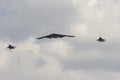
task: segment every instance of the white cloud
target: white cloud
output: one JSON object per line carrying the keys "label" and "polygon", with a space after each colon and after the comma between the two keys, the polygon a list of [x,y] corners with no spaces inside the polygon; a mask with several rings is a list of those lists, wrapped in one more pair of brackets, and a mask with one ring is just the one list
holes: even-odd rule
{"label": "white cloud", "polygon": [[[119,42],[120,39],[119,34],[119,28],[120,22],[119,24],[120,13],[119,9],[120,1],[118,0],[51,0],[53,1],[47,0],[13,0],[7,1],[9,0],[3,0],[5,1],[0,0],[0,37],[1,41],[0,50],[0,80],[119,80],[120,67]],[[62,33],[77,36],[73,38],[48,39],[44,38],[46,39],[36,40],[35,38],[49,34],[50,33]],[[100,35],[107,40],[105,43],[99,43],[95,41]],[[9,50],[5,48],[11,43],[16,46],[16,50]]]}

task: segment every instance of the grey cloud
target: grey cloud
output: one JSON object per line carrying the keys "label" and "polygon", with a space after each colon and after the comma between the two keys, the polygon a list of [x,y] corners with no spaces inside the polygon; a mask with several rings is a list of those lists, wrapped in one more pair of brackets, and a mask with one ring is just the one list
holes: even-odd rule
{"label": "grey cloud", "polygon": [[102,43],[94,42],[90,42],[88,41],[87,43],[83,41],[80,41],[73,44],[76,46],[73,46],[74,50],[72,50],[71,55],[72,53],[72,57],[70,57],[67,59],[60,59],[60,62],[63,67],[64,70],[82,70],[80,69],[87,70],[91,70],[98,69],[107,71],[120,72],[120,68],[118,67],[120,67],[119,60],[120,62],[119,55],[119,49],[120,45],[118,43],[120,42],[112,42],[110,43],[108,39],[108,42]]}
{"label": "grey cloud", "polygon": [[[22,1],[16,0],[11,0],[11,1],[8,6],[7,4],[5,7],[7,6],[9,11],[11,11],[8,13],[13,15],[12,16],[10,19],[9,17],[4,20],[4,21],[0,21],[1,25],[1,34],[12,39],[24,39],[25,37],[32,36],[37,36],[41,34],[49,33],[54,32],[65,32],[66,28],[71,24],[68,24],[74,22],[75,17],[77,12],[77,10],[74,5],[73,5],[71,0],[60,0],[54,1],[56,0],[48,1],[42,1],[44,0],[37,1],[39,0],[34,1],[20,0]],[[2,20],[4,18],[0,19]]]}
{"label": "grey cloud", "polygon": [[77,59],[73,59],[69,61],[64,61],[63,64],[63,69],[66,70],[72,70],[70,69],[75,70],[81,70],[79,69],[88,70],[94,70],[94,69],[107,71],[116,72],[120,72],[120,67],[119,69],[120,65],[118,60],[114,60],[102,58],[100,59],[93,59],[89,60]]}
{"label": "grey cloud", "polygon": [[39,68],[40,67],[44,66],[46,63],[42,58],[40,58],[36,60],[35,63],[35,67]]}

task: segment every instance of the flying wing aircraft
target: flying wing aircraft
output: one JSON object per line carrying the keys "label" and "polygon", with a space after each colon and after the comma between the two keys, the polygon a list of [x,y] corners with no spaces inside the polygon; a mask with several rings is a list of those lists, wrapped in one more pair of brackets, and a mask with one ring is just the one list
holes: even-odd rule
{"label": "flying wing aircraft", "polygon": [[58,38],[69,37],[76,37],[74,36],[69,35],[57,34],[54,33],[52,34],[41,37],[37,38],[38,39],[49,38],[50,39],[54,38]]}

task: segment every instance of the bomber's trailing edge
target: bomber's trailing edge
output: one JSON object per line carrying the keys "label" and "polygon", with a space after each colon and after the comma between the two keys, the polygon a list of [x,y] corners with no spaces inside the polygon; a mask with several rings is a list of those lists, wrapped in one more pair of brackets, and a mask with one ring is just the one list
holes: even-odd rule
{"label": "bomber's trailing edge", "polygon": [[15,49],[17,47],[15,46],[14,46],[10,44],[9,44],[7,48],[10,49]]}
{"label": "bomber's trailing edge", "polygon": [[106,40],[101,37],[100,37],[95,41],[101,42],[105,42]]}
{"label": "bomber's trailing edge", "polygon": [[58,38],[69,37],[76,37],[74,36],[69,35],[57,34],[54,33],[52,34],[41,37],[37,38],[38,39],[49,38],[50,39],[54,38]]}

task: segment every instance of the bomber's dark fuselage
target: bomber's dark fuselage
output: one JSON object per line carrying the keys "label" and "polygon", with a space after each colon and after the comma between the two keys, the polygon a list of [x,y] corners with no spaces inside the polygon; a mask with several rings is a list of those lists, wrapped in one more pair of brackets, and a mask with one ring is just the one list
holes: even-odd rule
{"label": "bomber's dark fuselage", "polygon": [[45,36],[44,36],[36,39],[48,38],[51,38],[49,39],[53,38],[57,38],[70,37],[76,37],[74,36],[68,35],[56,34],[52,34]]}

